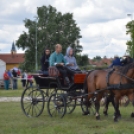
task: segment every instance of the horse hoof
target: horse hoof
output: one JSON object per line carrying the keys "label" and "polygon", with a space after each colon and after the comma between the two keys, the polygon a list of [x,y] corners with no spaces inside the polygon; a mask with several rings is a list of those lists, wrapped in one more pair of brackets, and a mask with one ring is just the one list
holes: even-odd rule
{"label": "horse hoof", "polygon": [[83,112],[83,114],[81,115],[85,116],[91,114],[88,112]]}
{"label": "horse hoof", "polygon": [[114,118],[114,122],[118,122],[118,119],[116,118]]}
{"label": "horse hoof", "polygon": [[134,113],[133,114],[132,112],[131,117],[134,118]]}
{"label": "horse hoof", "polygon": [[100,115],[98,115],[97,117],[96,115],[96,120],[100,120]]}
{"label": "horse hoof", "polygon": [[118,119],[114,119],[115,124],[117,121],[118,123]]}
{"label": "horse hoof", "polygon": [[108,115],[106,111],[103,111],[103,113],[105,116],[109,116]]}
{"label": "horse hoof", "polygon": [[118,115],[118,119],[121,119],[121,115],[122,114]]}

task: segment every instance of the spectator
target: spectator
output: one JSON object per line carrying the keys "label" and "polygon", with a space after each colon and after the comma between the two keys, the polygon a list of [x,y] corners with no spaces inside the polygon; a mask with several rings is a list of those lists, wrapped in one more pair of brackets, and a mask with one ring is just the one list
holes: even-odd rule
{"label": "spectator", "polygon": [[43,72],[43,74],[48,75],[49,61],[50,53],[50,49],[46,48],[48,49],[45,49],[43,54],[41,58],[41,69]]}
{"label": "spectator", "polygon": [[25,70],[22,75],[22,86],[25,90],[26,87],[27,79],[27,71]]}
{"label": "spectator", "polygon": [[6,69],[3,75],[4,80],[4,84],[5,88],[7,91],[9,88],[9,76],[7,71]]}
{"label": "spectator", "polygon": [[18,68],[17,75],[20,76],[20,70]]}
{"label": "spectator", "polygon": [[13,69],[12,73],[13,79],[13,89],[17,89],[17,72]]}
{"label": "spectator", "polygon": [[13,76],[10,70],[8,70],[8,73],[7,71],[9,78],[9,82],[12,86],[12,90],[13,88]]}
{"label": "spectator", "polygon": [[32,77],[31,73],[29,73],[27,79],[27,86],[29,83],[31,88],[33,84],[33,75]]}

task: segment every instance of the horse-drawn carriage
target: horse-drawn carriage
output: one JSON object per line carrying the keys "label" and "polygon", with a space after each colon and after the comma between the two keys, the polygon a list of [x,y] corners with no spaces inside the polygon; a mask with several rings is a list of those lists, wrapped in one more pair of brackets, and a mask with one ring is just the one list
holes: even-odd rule
{"label": "horse-drawn carriage", "polygon": [[[122,96],[126,95],[132,102],[134,98],[134,63],[132,63],[120,69],[111,69],[93,70],[88,72],[80,73],[74,75],[74,79],[70,87],[65,87],[64,84],[62,76],[52,77],[40,75],[34,75],[35,80],[37,85],[36,87],[30,87],[25,89],[22,95],[21,100],[21,105],[22,109],[26,116],[33,116],[37,117],[38,116],[43,112],[44,108],[45,102],[47,102],[47,109],[50,116],[53,117],[57,115],[61,117],[62,117],[67,113],[72,113],[74,110],[78,101],[79,101],[83,112],[88,112],[92,110],[95,115],[96,113],[96,119],[99,119],[100,114],[99,116],[100,101],[104,94],[110,91],[114,94],[115,106],[115,116],[114,121],[117,121],[120,113],[119,108],[119,101]],[[94,111],[95,108],[95,113]]]}
{"label": "horse-drawn carriage", "polygon": [[[22,94],[21,99],[21,105],[22,109],[26,116],[30,116],[30,117],[34,116],[36,117],[40,115],[43,111],[44,110],[45,102],[47,102],[47,109],[50,116],[53,117],[58,115],[58,116],[62,117],[67,113],[69,114],[73,112],[77,104],[78,101],[81,106],[82,110],[83,111],[87,110],[84,103],[84,98],[88,95],[83,92],[83,87],[85,78],[87,74],[87,72],[79,73],[74,75],[74,79],[69,87],[64,85],[63,82],[64,84],[63,78],[60,76],[56,77],[52,77],[46,76],[40,74],[36,75],[33,75],[36,83],[38,85],[35,87],[27,87]],[[92,109],[93,111],[93,106]]]}

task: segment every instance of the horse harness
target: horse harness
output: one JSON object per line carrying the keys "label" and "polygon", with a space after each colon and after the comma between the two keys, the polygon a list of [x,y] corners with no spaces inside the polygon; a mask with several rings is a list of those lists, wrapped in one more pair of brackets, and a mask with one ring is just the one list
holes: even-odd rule
{"label": "horse harness", "polygon": [[[109,90],[119,90],[130,89],[134,88],[134,79],[130,78],[118,71],[114,68],[109,71],[108,72],[106,77],[107,87],[106,89]],[[110,76],[114,73],[116,73],[120,75],[121,76],[120,79],[120,83],[118,84],[110,84],[109,82]],[[121,83],[122,77],[124,77],[132,82],[132,83],[123,84]]]}

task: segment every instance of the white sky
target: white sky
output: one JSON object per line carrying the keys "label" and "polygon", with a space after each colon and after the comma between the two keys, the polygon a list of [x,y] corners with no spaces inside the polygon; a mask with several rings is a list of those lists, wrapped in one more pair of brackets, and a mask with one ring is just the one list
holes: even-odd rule
{"label": "white sky", "polygon": [[[46,6],[51,5],[57,8],[57,10],[63,13],[69,12],[74,14],[74,18],[81,30],[82,40],[81,38],[80,43],[83,47],[83,53],[88,55],[91,58],[97,55],[111,57],[117,55],[121,56],[125,54],[126,48],[126,41],[131,38],[126,34],[126,30],[125,26],[128,21],[130,21],[130,17],[127,17],[127,13],[134,13],[134,0],[31,0],[0,0],[0,53],[10,52],[12,42],[18,39],[19,35],[24,31],[26,31],[23,21],[26,18],[34,19],[34,16],[36,16],[37,7],[41,6],[46,5]],[[22,50],[18,50],[18,52],[22,52]]]}

